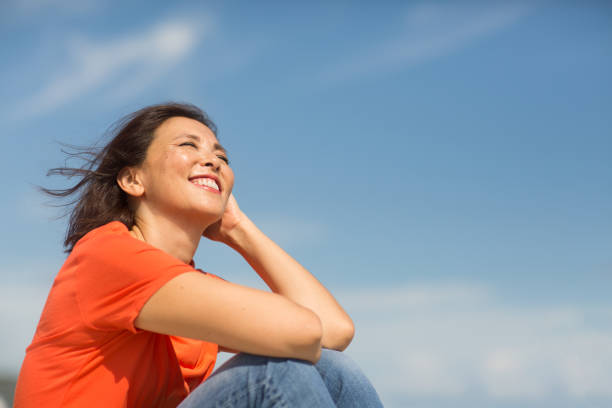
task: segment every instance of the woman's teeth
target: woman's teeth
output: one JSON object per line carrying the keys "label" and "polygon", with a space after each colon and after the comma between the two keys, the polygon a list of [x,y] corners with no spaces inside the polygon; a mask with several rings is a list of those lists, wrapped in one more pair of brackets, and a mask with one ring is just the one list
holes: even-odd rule
{"label": "woman's teeth", "polygon": [[208,178],[197,178],[190,181],[192,182],[192,183],[213,188],[219,191],[219,188],[217,184],[214,179]]}

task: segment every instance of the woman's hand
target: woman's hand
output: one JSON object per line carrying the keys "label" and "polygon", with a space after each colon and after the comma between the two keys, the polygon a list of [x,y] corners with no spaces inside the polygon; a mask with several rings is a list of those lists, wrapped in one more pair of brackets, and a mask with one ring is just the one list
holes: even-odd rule
{"label": "woman's hand", "polygon": [[226,244],[230,244],[230,233],[246,218],[245,214],[241,211],[233,194],[233,192],[228,199],[224,212],[220,220],[212,224],[204,231],[203,236],[212,240],[221,242]]}
{"label": "woman's hand", "polygon": [[319,340],[322,347],[338,350],[344,350],[352,340],[354,333],[354,324],[348,315],[324,286],[301,265],[256,227],[254,223],[240,210],[233,196],[231,194],[221,219],[207,228],[203,234],[207,238],[224,243],[240,253],[273,292],[313,312],[318,318],[318,322],[322,328],[322,336]]}

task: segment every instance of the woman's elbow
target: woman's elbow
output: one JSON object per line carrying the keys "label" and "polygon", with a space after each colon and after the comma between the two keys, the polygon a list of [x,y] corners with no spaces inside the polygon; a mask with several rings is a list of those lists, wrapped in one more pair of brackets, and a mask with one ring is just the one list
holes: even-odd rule
{"label": "woman's elbow", "polygon": [[342,350],[346,349],[353,339],[355,334],[355,327],[353,322],[352,319],[348,318],[348,319],[344,324],[342,331],[341,343],[342,345],[341,350]]}
{"label": "woman's elbow", "polygon": [[355,333],[355,329],[353,321],[349,317],[336,322],[332,328],[330,328],[330,333],[323,341],[323,347],[340,351],[344,351],[352,341]]}
{"label": "woman's elbow", "polygon": [[308,310],[304,315],[298,332],[299,334],[296,339],[296,346],[301,350],[302,358],[305,360],[315,363],[319,360],[321,353],[321,348],[323,336],[323,327],[320,318],[312,311]]}

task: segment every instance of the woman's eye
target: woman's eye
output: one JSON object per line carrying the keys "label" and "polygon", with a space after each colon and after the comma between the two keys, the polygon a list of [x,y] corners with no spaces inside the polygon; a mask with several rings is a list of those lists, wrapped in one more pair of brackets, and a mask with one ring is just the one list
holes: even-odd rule
{"label": "woman's eye", "polygon": [[222,155],[218,155],[217,157],[222,160],[227,164],[229,164],[229,160],[226,156]]}
{"label": "woman's eye", "polygon": [[186,142],[182,143],[178,146],[190,146],[196,148],[197,148],[196,144],[192,142]]}

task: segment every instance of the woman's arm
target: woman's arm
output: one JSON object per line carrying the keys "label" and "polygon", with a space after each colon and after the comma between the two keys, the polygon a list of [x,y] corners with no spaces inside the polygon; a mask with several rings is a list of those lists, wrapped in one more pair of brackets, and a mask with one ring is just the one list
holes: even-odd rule
{"label": "woman's arm", "polygon": [[255,226],[253,222],[240,211],[233,195],[229,200],[224,218],[205,233],[208,237],[225,243],[240,253],[266,283],[272,291],[296,303],[313,311],[320,318],[323,331],[321,342],[322,347],[338,350],[344,350],[352,340],[354,333],[354,327],[353,322],[327,289],[310,273]]}
{"label": "woman's arm", "polygon": [[142,308],[135,322],[135,326],[140,329],[159,333],[205,340],[222,345],[226,348],[266,356],[296,358],[316,362],[320,358],[322,329],[319,317],[312,311],[280,295],[235,284],[207,276],[199,272],[188,272],[173,278],[152,295]]}

